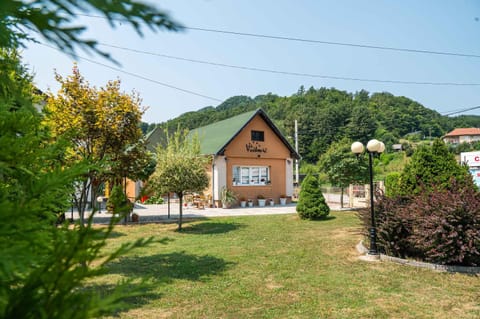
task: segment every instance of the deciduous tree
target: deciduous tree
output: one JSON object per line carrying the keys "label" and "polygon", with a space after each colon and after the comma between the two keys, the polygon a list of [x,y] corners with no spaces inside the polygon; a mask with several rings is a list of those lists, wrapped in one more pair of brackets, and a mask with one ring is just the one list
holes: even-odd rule
{"label": "deciduous tree", "polygon": [[368,166],[366,162],[362,157],[358,158],[352,153],[350,148],[352,143],[351,140],[345,138],[340,141],[332,143],[328,150],[320,157],[319,164],[321,171],[325,172],[331,184],[341,188],[341,205],[343,208],[343,200],[344,188],[353,183],[360,183],[362,184],[366,182],[368,178]]}
{"label": "deciduous tree", "polygon": [[109,179],[115,184],[120,184],[123,177],[137,177],[141,173],[143,164],[146,166],[149,160],[146,154],[146,149],[142,141],[142,134],[139,126],[143,112],[140,99],[137,93],[128,94],[121,92],[119,80],[108,82],[104,88],[98,89],[89,85],[75,65],[72,74],[66,78],[56,74],[57,81],[61,84],[61,88],[56,95],[50,94],[46,108],[46,122],[56,137],[61,136],[68,139],[72,145],[66,157],[66,164],[85,162],[91,167],[83,179],[77,185],[77,192],[75,192],[75,199],[82,221],[87,204],[89,192],[92,194],[91,198],[96,198],[100,185]]}
{"label": "deciduous tree", "polygon": [[162,192],[173,192],[177,194],[179,198],[179,210],[180,214],[179,219],[178,229],[182,230],[183,196],[186,192],[198,192],[202,191],[207,187],[209,182],[206,172],[206,167],[208,160],[205,156],[201,155],[199,142],[197,136],[188,136],[186,131],[177,130],[169,140],[166,148],[159,147],[157,153],[157,164],[156,169],[149,181],[152,190],[156,190]]}
{"label": "deciduous tree", "polygon": [[79,14],[98,15],[106,18],[112,27],[119,21],[130,26],[141,36],[143,28],[147,27],[154,31],[164,29],[176,31],[182,29],[181,25],[177,23],[166,13],[149,4],[133,0],[106,1],[86,0],[81,1],[73,0],[43,0],[37,1],[18,0],[14,1],[2,1],[0,5],[0,48],[16,48],[33,39],[27,34],[28,30],[32,30],[67,54],[74,55],[77,48],[89,50],[109,58],[107,53],[99,50],[95,40],[81,38],[81,35],[87,28],[75,22]]}

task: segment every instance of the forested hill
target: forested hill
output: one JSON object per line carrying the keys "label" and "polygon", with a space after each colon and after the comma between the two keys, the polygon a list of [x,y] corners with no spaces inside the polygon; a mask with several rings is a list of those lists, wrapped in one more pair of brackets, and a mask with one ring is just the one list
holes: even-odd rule
{"label": "forested hill", "polygon": [[[437,112],[423,106],[417,102],[402,96],[395,96],[389,93],[376,93],[370,94],[364,91],[353,93],[338,90],[333,88],[305,89],[301,86],[298,92],[289,97],[281,97],[270,93],[253,98],[246,96],[235,96],[228,99],[216,107],[207,107],[195,112],[188,112],[176,118],[157,125],[174,130],[179,126],[183,128],[193,129],[249,111],[262,107],[287,137],[294,136],[294,121],[298,120],[299,136],[299,151],[305,161],[315,163],[318,159],[319,155],[325,151],[331,143],[344,137],[365,142],[374,137],[383,141],[389,147],[407,134],[415,133],[422,137],[439,137],[456,127],[480,127],[480,116],[468,116],[450,117],[442,116]],[[143,123],[142,128],[145,132],[153,128],[155,124]]]}

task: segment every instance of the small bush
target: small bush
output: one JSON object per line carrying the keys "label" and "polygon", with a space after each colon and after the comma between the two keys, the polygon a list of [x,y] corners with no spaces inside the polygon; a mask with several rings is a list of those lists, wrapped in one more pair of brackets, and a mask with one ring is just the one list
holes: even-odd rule
{"label": "small bush", "polygon": [[436,263],[445,264],[454,264],[472,266],[480,266],[480,194],[472,188],[467,188],[454,181],[451,189],[432,193],[428,196],[417,196],[408,208],[413,213],[418,214],[416,229],[411,238],[412,243],[417,250],[422,252],[425,260]]}
{"label": "small bush", "polygon": [[[376,203],[377,243],[380,251],[389,255],[404,258],[408,257],[441,264],[472,266],[480,266],[480,194],[469,183],[468,176],[465,181],[452,179],[450,188],[435,187],[428,192],[406,197],[387,197],[380,194]],[[364,210],[361,214],[366,234],[371,224],[369,210]]]}
{"label": "small bush", "polygon": [[298,202],[296,208],[297,212],[302,219],[322,219],[326,218],[329,214],[330,210],[320,189],[320,186],[317,178],[309,174],[302,183]]}
{"label": "small bush", "polygon": [[397,172],[393,172],[393,173],[388,174],[385,179],[385,195],[389,197],[399,195],[400,183],[401,174]]}
{"label": "small bush", "polygon": [[[377,230],[377,246],[379,251],[388,255],[402,258],[419,255],[414,249],[409,239],[412,233],[413,221],[414,215],[401,210],[409,205],[411,199],[408,197],[394,196],[396,197],[388,197],[377,193],[377,198],[375,206],[375,215]],[[371,226],[371,217],[370,208],[360,211],[360,215],[364,226],[364,236],[369,239],[369,230]]]}
{"label": "small bush", "polygon": [[133,207],[133,206],[128,199],[123,191],[121,186],[118,185],[113,187],[111,194],[107,202],[107,211],[111,213],[123,215],[129,214]]}
{"label": "small bush", "polygon": [[144,204],[163,204],[164,202],[164,201],[163,197],[159,196],[150,196],[146,201],[145,199]]}

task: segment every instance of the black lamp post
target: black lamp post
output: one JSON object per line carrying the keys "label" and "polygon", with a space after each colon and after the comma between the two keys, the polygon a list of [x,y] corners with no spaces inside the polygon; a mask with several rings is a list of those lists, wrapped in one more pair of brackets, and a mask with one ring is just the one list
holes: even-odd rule
{"label": "black lamp post", "polygon": [[[370,240],[370,244],[369,255],[378,255],[378,252],[376,240],[377,239],[376,232],[375,214],[374,207],[374,196],[373,173],[373,158],[374,154],[379,154],[383,152],[385,148],[384,143],[379,141],[375,139],[371,139],[367,144],[367,151],[369,158],[369,168],[370,190],[370,201],[371,217]],[[363,153],[365,149],[364,145],[360,142],[354,142],[351,146],[352,152],[358,156]]]}

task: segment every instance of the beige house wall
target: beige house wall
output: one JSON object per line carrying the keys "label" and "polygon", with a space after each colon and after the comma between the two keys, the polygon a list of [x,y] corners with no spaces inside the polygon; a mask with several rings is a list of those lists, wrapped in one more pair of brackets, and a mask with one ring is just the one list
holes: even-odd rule
{"label": "beige house wall", "polygon": [[[275,203],[279,203],[279,199],[281,195],[292,196],[293,192],[293,161],[289,150],[281,140],[264,120],[261,116],[257,115],[226,147],[224,154],[224,158],[218,160],[225,162],[226,176],[225,185],[237,194],[239,198],[243,197],[247,199],[252,199],[255,203],[258,195],[263,195],[266,199],[270,198],[274,199]],[[268,167],[270,174],[270,183],[266,185],[248,185],[250,186],[236,185],[233,182],[233,166],[247,166],[251,167],[258,166]],[[251,130],[264,131],[264,141],[251,141]]]}

